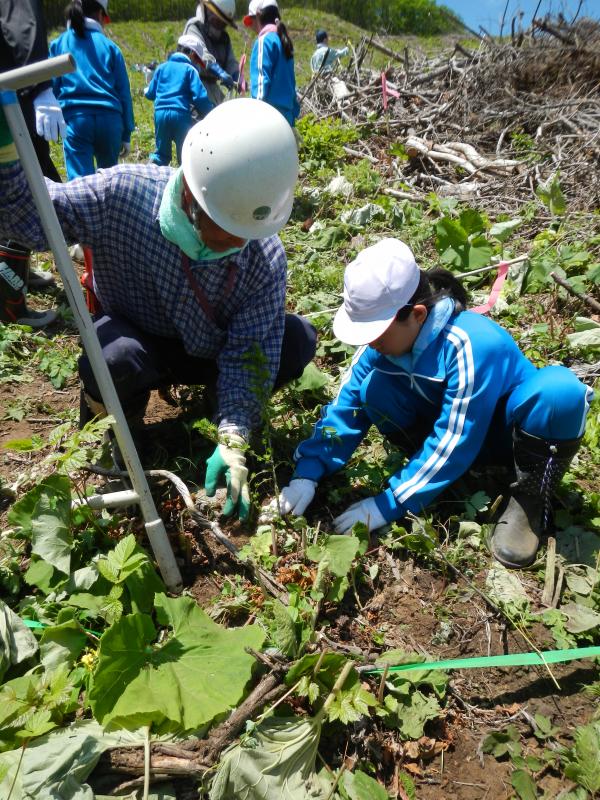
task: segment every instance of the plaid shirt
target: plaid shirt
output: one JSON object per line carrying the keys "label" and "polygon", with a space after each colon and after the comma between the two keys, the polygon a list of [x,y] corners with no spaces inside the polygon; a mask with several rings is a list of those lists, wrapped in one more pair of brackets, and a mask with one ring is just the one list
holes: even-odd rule
{"label": "plaid shirt", "polygon": [[[266,357],[272,385],[278,370],[284,326],[286,278],[286,257],[279,236],[251,241],[239,254],[220,260],[190,263],[194,277],[217,312],[223,328],[219,328],[203,311],[183,270],[181,250],[162,236],[158,219],[161,197],[172,170],[167,167],[121,165],[63,184],[46,182],[67,243],[80,242],[92,248],[94,253],[94,274],[98,296],[104,311],[127,319],[151,334],[180,339],[189,355],[216,360],[219,369],[218,392],[218,422],[250,428],[260,421],[260,400],[252,392],[252,380],[244,355],[258,344]],[[32,249],[46,250],[48,245],[23,172],[19,164],[0,168],[0,235],[16,240]],[[226,287],[232,260],[236,266],[236,281],[228,295]]]}

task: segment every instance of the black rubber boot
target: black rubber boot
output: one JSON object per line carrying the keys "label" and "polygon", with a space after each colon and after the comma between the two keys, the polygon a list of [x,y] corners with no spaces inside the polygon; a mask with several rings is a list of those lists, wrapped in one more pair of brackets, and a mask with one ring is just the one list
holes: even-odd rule
{"label": "black rubber boot", "polygon": [[28,326],[35,328],[41,328],[56,320],[56,312],[52,310],[40,312],[29,309],[26,302],[29,268],[29,251],[23,248],[15,246],[11,246],[0,244],[0,321],[4,323],[14,323]]}
{"label": "black rubber boot", "polygon": [[581,443],[581,438],[570,440],[548,440],[539,438],[515,428],[513,432],[513,449],[517,481],[511,485],[511,492],[506,505],[492,532],[491,549],[494,558],[509,568],[521,568],[529,566],[535,560],[541,537],[548,532],[552,524],[551,500],[554,492],[568,468]]}

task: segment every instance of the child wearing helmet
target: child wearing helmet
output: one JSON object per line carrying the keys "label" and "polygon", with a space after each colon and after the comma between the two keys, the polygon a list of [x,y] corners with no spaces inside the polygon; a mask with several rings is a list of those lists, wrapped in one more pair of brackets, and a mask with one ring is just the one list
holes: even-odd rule
{"label": "child wearing helmet", "polygon": [[301,110],[297,101],[293,51],[293,44],[281,19],[279,10],[275,0],[251,0],[248,12],[243,21],[245,26],[253,29],[258,34],[251,53],[250,72],[251,96],[273,105],[283,115],[292,127]]}
{"label": "child wearing helmet", "polygon": [[341,49],[336,49],[330,46],[327,32],[322,29],[318,29],[315,36],[317,47],[311,58],[311,69],[314,75],[316,73],[324,74],[332,72],[339,59],[347,55],[350,49],[347,46]]}
{"label": "child wearing helmet", "polygon": [[117,164],[120,152],[129,153],[130,140],[134,125],[133,109],[129,81],[123,56],[118,46],[103,33],[104,25],[110,21],[108,14],[108,0],[73,0],[65,10],[68,29],[50,44],[49,53],[51,57],[69,53],[74,56],[77,66],[75,71],[53,79],[53,88],[62,109],[66,124],[66,132],[63,138],[63,145],[68,179],[93,174],[95,167],[104,168]]}
{"label": "child wearing helmet", "polygon": [[193,124],[191,111],[192,106],[202,118],[214,107],[199,77],[197,67],[205,67],[208,60],[213,61],[212,56],[205,51],[199,40],[191,36],[181,36],[178,41],[177,52],[171,55],[168,60],[157,67],[152,80],[145,91],[145,98],[154,101],[154,112],[156,150],[150,157],[150,161],[160,166],[168,166],[171,161],[173,143],[175,143],[177,162],[181,165],[181,151],[184,139]]}
{"label": "child wearing helmet", "polygon": [[[142,419],[151,391],[173,385],[205,385],[214,399],[219,441],[208,466],[206,489],[213,492],[219,479],[229,474],[227,512],[248,515],[248,472],[244,458],[250,430],[261,424],[265,399],[271,389],[299,376],[316,351],[315,329],[300,317],[285,312],[287,262],[278,232],[291,214],[299,159],[293,132],[281,115],[267,104],[242,97],[216,107],[189,131],[182,148],[182,168],[124,163],[66,184],[46,183],[67,243],[77,241],[93,248],[95,292],[100,306],[93,323],[127,419]],[[49,246],[0,104],[0,235],[15,238],[33,249],[47,250]],[[101,393],[86,355],[78,362],[83,388],[82,418],[103,412]],[[256,384],[256,358],[266,374],[259,388]]]}
{"label": "child wearing helmet", "polygon": [[466,310],[468,295],[458,280],[446,270],[420,271],[407,244],[391,237],[363,250],[344,272],[344,300],[335,317],[333,329],[339,340],[358,347],[334,400],[323,409],[312,436],[297,447],[295,475],[278,500],[282,513],[303,514],[314,496],[317,482],[343,467],[372,425],[406,452],[409,460],[389,478],[388,486],[377,495],[359,500],[333,520],[337,533],[346,534],[359,522],[374,530],[412,514],[420,514],[446,488],[466,472],[478,457],[492,463],[514,463],[515,478],[491,539],[493,556],[508,567],[526,567],[534,561],[541,536],[549,527],[551,495],[579,447],[593,393],[565,366],[549,366],[538,369],[522,354],[509,333],[483,315]]}
{"label": "child wearing helmet", "polygon": [[239,81],[239,67],[233,51],[230,37],[226,30],[227,26],[237,29],[235,21],[235,0],[203,0],[197,5],[196,16],[188,20],[184,28],[184,35],[192,36],[198,40],[203,48],[212,56],[212,60],[206,60],[206,67],[200,67],[200,77],[213,104],[217,105],[223,101],[225,97],[217,82],[229,90]]}

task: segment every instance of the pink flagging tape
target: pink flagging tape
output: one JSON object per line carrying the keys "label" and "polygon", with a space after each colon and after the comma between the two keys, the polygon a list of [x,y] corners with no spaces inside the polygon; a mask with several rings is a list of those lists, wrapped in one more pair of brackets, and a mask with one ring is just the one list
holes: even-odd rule
{"label": "pink flagging tape", "polygon": [[397,99],[400,98],[400,94],[396,91],[388,87],[386,75],[385,70],[381,74],[382,93],[383,101],[383,107],[384,111],[387,110],[388,102],[388,95]]}
{"label": "pink flagging tape", "polygon": [[244,72],[245,67],[247,58],[245,52],[241,56],[239,63],[238,93],[242,95],[246,93],[247,87]]}
{"label": "pink flagging tape", "polygon": [[498,266],[498,272],[487,301],[482,305],[469,309],[475,313],[486,314],[493,308],[499,297],[508,272],[509,266],[508,262],[500,262]]}

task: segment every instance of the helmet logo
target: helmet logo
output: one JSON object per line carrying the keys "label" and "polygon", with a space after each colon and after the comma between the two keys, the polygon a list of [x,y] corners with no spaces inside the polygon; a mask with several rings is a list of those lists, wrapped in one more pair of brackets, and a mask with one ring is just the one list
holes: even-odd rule
{"label": "helmet logo", "polygon": [[253,216],[254,220],[261,221],[267,218],[271,212],[271,207],[267,206],[261,206],[256,208],[253,212],[252,216]]}

